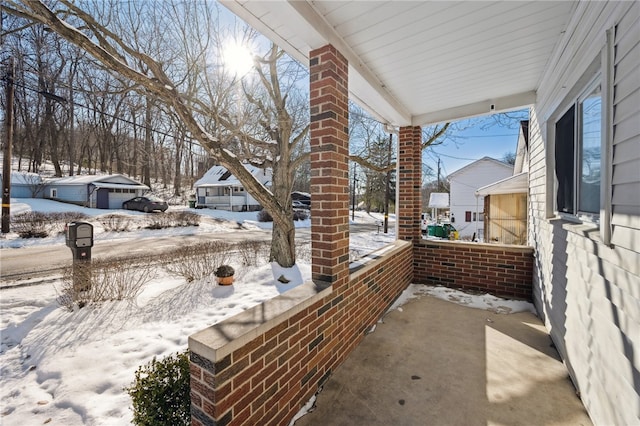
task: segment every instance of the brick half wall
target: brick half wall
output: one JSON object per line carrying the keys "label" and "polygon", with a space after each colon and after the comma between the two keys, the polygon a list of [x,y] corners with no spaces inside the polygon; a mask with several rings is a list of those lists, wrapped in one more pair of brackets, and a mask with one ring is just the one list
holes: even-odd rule
{"label": "brick half wall", "polygon": [[310,281],[275,298],[195,334],[189,337],[191,381],[192,425],[286,425],[331,374],[346,358],[412,280],[412,243],[398,241],[350,265],[350,275],[347,283],[320,291]]}
{"label": "brick half wall", "polygon": [[534,249],[529,247],[471,243],[431,240],[424,240],[414,244],[414,283],[445,286],[471,292],[477,292],[488,293],[499,297],[514,298],[532,301]]}

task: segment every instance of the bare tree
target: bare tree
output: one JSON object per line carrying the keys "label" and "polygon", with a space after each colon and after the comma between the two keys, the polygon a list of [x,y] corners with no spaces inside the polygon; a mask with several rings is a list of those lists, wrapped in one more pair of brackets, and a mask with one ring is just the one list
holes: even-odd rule
{"label": "bare tree", "polygon": [[[9,0],[3,3],[2,8],[6,12],[44,25],[68,41],[84,50],[107,68],[124,77],[148,96],[172,110],[181,121],[189,135],[206,149],[214,161],[224,166],[240,180],[245,188],[270,212],[274,220],[271,259],[286,267],[295,264],[295,229],[293,225],[290,193],[293,168],[304,159],[290,158],[296,147],[305,140],[308,127],[294,124],[295,116],[288,111],[289,93],[296,86],[281,87],[278,74],[278,63],[285,58],[281,50],[273,46],[265,56],[255,58],[258,78],[268,96],[259,98],[255,96],[248,98],[248,108],[237,112],[260,111],[262,115],[257,124],[247,119],[235,120],[229,113],[228,105],[219,98],[229,95],[228,89],[217,94],[215,103],[209,102],[212,97],[187,95],[182,89],[180,79],[170,78],[165,64],[158,61],[103,23],[76,3],[68,0],[60,0],[54,12],[43,1]],[[267,189],[244,167],[243,158],[230,150],[232,146],[239,146],[243,154],[264,153],[262,166],[273,165],[274,175],[272,189]],[[191,24],[200,20],[201,16],[189,14],[194,10],[187,7],[180,10],[181,16],[174,16],[174,24]],[[202,72],[204,68],[195,69],[206,60],[204,51],[199,64],[183,64],[185,72]],[[248,144],[255,144],[258,148],[245,151]],[[115,21],[120,15],[113,13],[109,17]],[[208,88],[204,85],[198,88],[199,94]],[[201,74],[205,83],[208,76],[206,72]],[[159,8],[165,3],[153,3]],[[245,95],[252,92],[243,89]]]}

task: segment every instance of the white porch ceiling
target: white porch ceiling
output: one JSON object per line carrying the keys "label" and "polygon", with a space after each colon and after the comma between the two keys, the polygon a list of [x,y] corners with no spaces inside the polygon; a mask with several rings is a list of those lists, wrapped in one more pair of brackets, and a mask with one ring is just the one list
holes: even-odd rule
{"label": "white porch ceiling", "polygon": [[350,66],[349,83],[350,97],[383,122],[398,126],[430,124],[488,113],[509,110],[532,104],[545,67],[552,57],[569,22],[576,2],[562,1],[340,1],[300,0],[292,1],[222,0],[221,3],[304,64],[308,64],[309,51],[331,43],[348,59]]}

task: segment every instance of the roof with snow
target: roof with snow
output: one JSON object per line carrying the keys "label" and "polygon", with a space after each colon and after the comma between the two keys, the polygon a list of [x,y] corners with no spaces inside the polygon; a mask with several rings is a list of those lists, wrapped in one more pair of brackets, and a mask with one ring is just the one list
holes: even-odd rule
{"label": "roof with snow", "polygon": [[110,175],[83,175],[53,178],[48,179],[46,183],[57,185],[85,185],[92,184],[96,186],[103,187],[120,188],[125,187],[135,187],[135,189],[149,189],[149,187],[140,183],[135,180],[121,174],[112,174]]}
{"label": "roof with snow", "polygon": [[430,196],[428,206],[430,208],[449,208],[449,193],[431,193]]}
{"label": "roof with snow", "polygon": [[[11,174],[11,185],[37,185],[42,183],[42,178],[39,174],[27,172],[20,172],[13,171]],[[0,179],[2,176],[2,172],[0,172]]]}
{"label": "roof with snow", "polygon": [[[219,165],[214,166],[205,173],[202,178],[198,180],[194,183],[194,187],[207,186],[244,186],[226,167]],[[246,169],[261,183],[266,186],[270,186],[272,179],[272,170],[269,168],[264,169],[248,164],[243,164]]]}
{"label": "roof with snow", "polygon": [[501,194],[528,193],[528,172],[524,172],[506,178],[482,187],[476,190],[476,195],[480,196]]}

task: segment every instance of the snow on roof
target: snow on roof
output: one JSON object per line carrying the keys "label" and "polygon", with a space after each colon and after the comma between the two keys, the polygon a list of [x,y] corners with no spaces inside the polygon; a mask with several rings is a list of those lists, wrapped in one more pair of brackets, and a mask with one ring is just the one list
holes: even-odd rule
{"label": "snow on roof", "polygon": [[475,191],[477,196],[482,196],[494,194],[502,194],[525,193],[528,191],[528,172],[524,172],[484,186]]}
{"label": "snow on roof", "polygon": [[[11,185],[37,185],[42,183],[42,179],[40,175],[35,173],[25,172],[20,172],[13,171],[11,174]],[[2,176],[2,172],[0,172],[0,177]]]}
{"label": "snow on roof", "polygon": [[428,206],[430,208],[449,208],[449,193],[431,193],[430,196]]}
{"label": "snow on roof", "polygon": [[[242,186],[241,182],[223,166],[217,165],[211,168],[204,174],[202,178],[198,180],[194,183],[194,187],[205,186]],[[263,184],[267,186],[271,184],[272,176],[272,171],[270,168],[264,169],[248,164],[243,164],[246,169]]]}
{"label": "snow on roof", "polygon": [[81,175],[47,179],[49,184],[64,185],[82,185],[99,183],[126,184],[140,185],[142,184],[132,179],[121,174],[112,174],[108,175]]}

